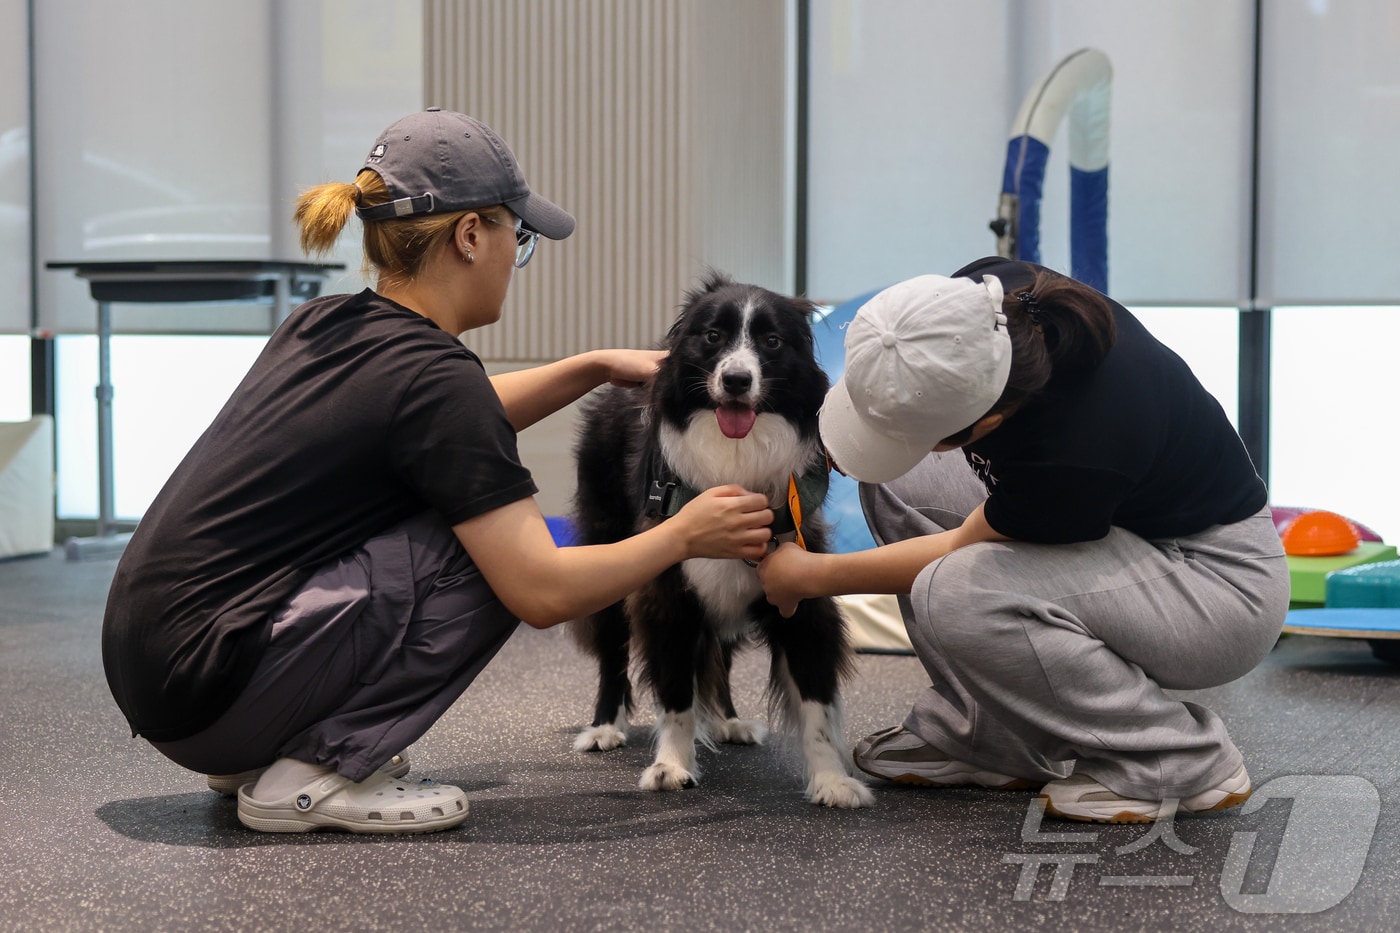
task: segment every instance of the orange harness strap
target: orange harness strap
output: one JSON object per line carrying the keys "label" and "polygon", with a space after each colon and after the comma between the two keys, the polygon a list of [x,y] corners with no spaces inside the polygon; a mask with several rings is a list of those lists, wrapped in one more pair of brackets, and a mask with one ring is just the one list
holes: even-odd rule
{"label": "orange harness strap", "polygon": [[802,514],[800,498],[795,474],[790,474],[788,494],[788,504],[793,520],[795,535],[795,543],[806,551],[806,546],[801,527],[802,521]]}

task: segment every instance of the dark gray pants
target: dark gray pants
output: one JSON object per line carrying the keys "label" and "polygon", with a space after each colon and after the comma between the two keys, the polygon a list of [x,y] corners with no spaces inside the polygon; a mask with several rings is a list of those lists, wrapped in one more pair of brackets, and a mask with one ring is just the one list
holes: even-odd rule
{"label": "dark gray pants", "polygon": [[[1198,689],[1222,684],[1245,675],[1265,657],[1277,640],[1287,610],[1290,584],[1281,544],[1267,508],[1249,519],[1178,539],[1149,541],[1118,527],[1101,540],[1074,544],[984,543],[959,549],[926,567],[900,604],[913,646],[932,679],[906,719],[905,727],[953,758],[1012,776],[1051,781],[1073,771],[1089,775],[1119,794],[1142,800],[1189,796],[1225,780],[1242,762],[1219,716],[1203,706],[1173,698],[1166,689]],[[957,527],[986,494],[960,452],[932,455],[908,475],[883,486],[861,486],[862,502],[875,539],[882,543]]]}
{"label": "dark gray pants", "polygon": [[421,736],[446,712],[512,634],[518,622],[495,596],[448,526],[437,515],[425,513],[372,539],[353,552],[323,565],[274,615],[270,643],[249,684],[227,712],[210,727],[187,739],[152,744],[177,763],[205,774],[231,774],[262,767],[282,757],[332,767],[351,780],[363,780]]}

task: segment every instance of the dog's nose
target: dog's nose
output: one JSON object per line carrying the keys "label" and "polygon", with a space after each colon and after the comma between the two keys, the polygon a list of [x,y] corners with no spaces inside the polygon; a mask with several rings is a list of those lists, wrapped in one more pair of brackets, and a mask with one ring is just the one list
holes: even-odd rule
{"label": "dog's nose", "polygon": [[751,374],[745,372],[725,373],[722,378],[722,384],[725,391],[732,395],[740,395],[748,392],[752,385],[753,379]]}

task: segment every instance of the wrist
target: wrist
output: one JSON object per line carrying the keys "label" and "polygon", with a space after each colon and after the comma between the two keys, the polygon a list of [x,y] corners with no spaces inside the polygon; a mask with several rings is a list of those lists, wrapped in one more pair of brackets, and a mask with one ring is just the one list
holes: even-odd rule
{"label": "wrist", "polygon": [[806,552],[806,559],[807,565],[804,571],[796,580],[798,594],[801,599],[809,599],[825,596],[817,582],[826,579],[826,575],[831,570],[826,566],[829,555],[822,553]]}
{"label": "wrist", "polygon": [[559,380],[575,387],[580,396],[607,382],[609,377],[605,358],[599,350],[589,350],[573,354],[556,362],[555,369]]}
{"label": "wrist", "polygon": [[648,548],[663,560],[663,564],[658,571],[682,562],[693,556],[691,538],[685,533],[683,523],[675,518],[662,522],[643,534],[648,538]]}

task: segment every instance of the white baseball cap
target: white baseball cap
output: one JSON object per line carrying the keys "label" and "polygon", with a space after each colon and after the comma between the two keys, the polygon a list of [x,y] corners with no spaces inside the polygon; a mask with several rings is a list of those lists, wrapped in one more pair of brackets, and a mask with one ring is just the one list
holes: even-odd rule
{"label": "white baseball cap", "polygon": [[907,473],[941,441],[972,425],[993,407],[1006,386],[1012,359],[1011,344],[1002,308],[1003,288],[999,278],[987,274],[980,283],[964,278],[924,275],[898,283],[874,295],[857,313],[845,332],[845,373],[828,392],[819,417],[821,437],[834,462],[849,476],[864,483],[885,483]]}

